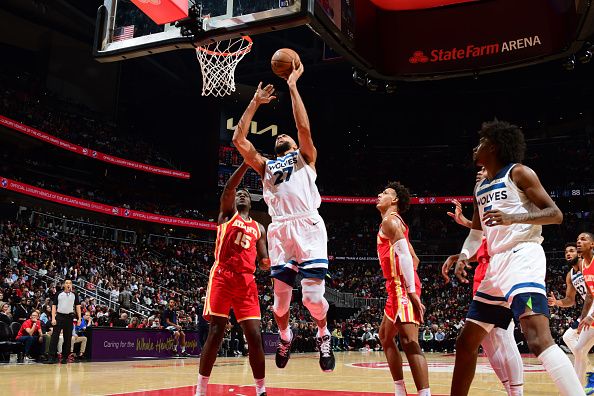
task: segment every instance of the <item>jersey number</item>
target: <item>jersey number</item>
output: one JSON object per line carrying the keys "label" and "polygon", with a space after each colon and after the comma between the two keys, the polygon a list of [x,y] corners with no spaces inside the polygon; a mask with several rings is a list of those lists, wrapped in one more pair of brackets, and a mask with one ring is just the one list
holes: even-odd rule
{"label": "jersey number", "polygon": [[293,167],[291,166],[289,167],[283,168],[282,170],[278,170],[273,174],[277,176],[277,177],[273,185],[277,185],[285,181],[289,181],[292,173],[293,171]]}
{"label": "jersey number", "polygon": [[587,291],[583,284],[581,284],[576,287],[576,288],[579,294],[582,295],[586,295],[587,293]]}
{"label": "jersey number", "polygon": [[237,238],[235,240],[235,244],[242,246],[244,249],[248,249],[250,247],[250,243],[252,238],[248,235],[241,232],[237,234]]}

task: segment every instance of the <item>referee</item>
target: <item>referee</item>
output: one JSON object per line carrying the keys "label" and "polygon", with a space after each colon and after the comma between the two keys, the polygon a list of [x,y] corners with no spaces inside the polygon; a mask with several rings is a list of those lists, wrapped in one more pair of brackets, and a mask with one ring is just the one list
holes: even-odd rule
{"label": "referee", "polygon": [[76,325],[81,326],[81,310],[80,301],[78,295],[72,291],[72,280],[66,279],[63,285],[63,291],[55,295],[52,304],[52,320],[53,330],[50,345],[50,358],[48,363],[57,363],[57,347],[61,330],[63,333],[63,337],[64,341],[62,347],[62,363],[66,363],[70,352],[72,336],[74,311],[76,310],[78,320]]}

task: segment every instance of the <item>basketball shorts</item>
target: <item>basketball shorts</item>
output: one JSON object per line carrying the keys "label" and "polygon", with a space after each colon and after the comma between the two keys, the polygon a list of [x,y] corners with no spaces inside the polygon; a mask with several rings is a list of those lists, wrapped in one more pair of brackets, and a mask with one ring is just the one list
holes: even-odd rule
{"label": "basketball shorts", "polygon": [[269,226],[267,235],[268,241],[269,255],[271,262],[271,277],[292,286],[298,273],[301,273],[304,278],[313,278],[324,279],[328,270],[327,244],[328,240],[325,224],[321,216],[315,212],[291,216],[275,217]]}
{"label": "basketball shorts", "polygon": [[476,293],[482,281],[485,277],[486,271],[488,267],[489,263],[488,261],[484,261],[484,262],[478,264],[475,269],[473,279],[473,296],[477,294]]}
{"label": "basketball shorts", "polygon": [[517,321],[524,315],[532,313],[549,316],[545,285],[546,265],[545,253],[540,244],[529,242],[519,244],[512,249],[492,256],[484,277],[476,292],[468,314],[466,318],[506,328],[512,317]]}
{"label": "basketball shorts", "polygon": [[223,268],[219,265],[212,268],[210,272],[209,281],[203,315],[203,317],[209,322],[211,315],[228,318],[232,307],[238,322],[245,320],[252,319],[260,320],[261,316],[258,295],[258,291],[254,275],[250,273],[236,273]]}
{"label": "basketball shorts", "polygon": [[395,278],[387,279],[385,283],[387,294],[386,304],[384,308],[384,313],[387,318],[394,323],[398,323],[398,318],[401,323],[414,323],[418,325],[420,322],[417,311],[414,309],[412,304],[409,300],[404,286],[404,282]]}

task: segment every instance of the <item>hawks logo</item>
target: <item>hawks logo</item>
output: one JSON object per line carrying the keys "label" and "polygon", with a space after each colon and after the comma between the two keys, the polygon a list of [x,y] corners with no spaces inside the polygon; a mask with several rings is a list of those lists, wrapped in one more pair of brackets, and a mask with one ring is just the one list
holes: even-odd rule
{"label": "hawks logo", "polygon": [[118,215],[119,213],[119,208],[115,207],[112,208],[112,212],[114,215]]}
{"label": "hawks logo", "polygon": [[88,150],[87,148],[83,148],[82,152],[84,155],[88,155]]}

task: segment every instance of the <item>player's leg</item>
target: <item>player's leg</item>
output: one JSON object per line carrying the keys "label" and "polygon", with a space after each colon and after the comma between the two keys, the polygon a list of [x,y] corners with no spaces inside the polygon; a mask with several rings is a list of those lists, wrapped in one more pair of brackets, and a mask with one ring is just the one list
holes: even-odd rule
{"label": "player's leg", "polygon": [[405,323],[401,322],[397,319],[396,328],[397,326],[401,346],[406,355],[419,396],[430,396],[429,383],[429,379],[427,362],[419,344],[418,324],[414,323]]}
{"label": "player's leg", "polygon": [[402,359],[400,352],[395,341],[395,337],[397,334],[397,329],[393,321],[393,318],[389,318],[385,312],[379,330],[379,336],[389,367],[395,386],[395,396],[406,396],[407,394],[403,378]]}
{"label": "player's leg", "polygon": [[567,356],[558,345],[555,344],[550,332],[548,313],[548,303],[545,294],[527,292],[518,294],[513,297],[512,308],[515,317],[519,318],[523,332],[530,350],[540,361],[551,378],[555,383],[557,388],[562,396],[584,395],[584,391],[576,373],[573,368],[571,362]]}
{"label": "player's leg", "polygon": [[273,313],[279,329],[279,336],[280,338],[275,357],[275,363],[278,368],[284,368],[290,358],[291,343],[293,339],[293,335],[289,326],[290,312],[290,305],[292,297],[292,286],[276,278],[273,285],[274,289],[274,296]]}
{"label": "player's leg", "polygon": [[514,327],[513,322],[510,322],[510,326],[506,329],[499,327],[494,327],[483,340],[481,344],[486,354],[493,369],[507,391],[508,395],[523,395],[523,363],[519,352],[516,345],[513,333]]}
{"label": "player's leg", "polygon": [[574,367],[579,380],[582,384],[586,384],[586,374],[588,366],[589,360],[588,355],[590,350],[594,345],[594,329],[588,328],[590,329],[584,329],[579,335],[578,341],[575,346],[574,352],[575,360]]}
{"label": "player's leg", "polygon": [[262,344],[261,327],[261,323],[259,319],[250,319],[239,322],[242,328],[248,344],[249,355],[249,360],[256,386],[256,393],[258,396],[265,392],[265,358]]}
{"label": "player's leg", "polygon": [[579,338],[579,335],[577,331],[577,328],[569,327],[564,333],[562,337],[563,340],[568,348],[570,349],[571,353],[575,355],[575,348]]}
{"label": "player's leg", "polygon": [[325,280],[316,278],[303,278],[301,282],[302,290],[302,301],[319,328],[316,337],[316,342],[320,355],[319,360],[319,364],[322,371],[329,372],[334,370],[335,366],[335,360],[331,345],[331,335],[327,327],[327,320],[326,316],[329,306],[329,304],[324,296],[325,290]]}
{"label": "player's leg", "polygon": [[461,332],[456,341],[456,352],[455,363],[451,387],[451,396],[467,396],[476,370],[476,363],[478,355],[478,349],[485,336],[494,326],[488,323],[478,321],[474,319],[468,318]]}
{"label": "player's leg", "polygon": [[211,315],[210,318],[210,327],[207,339],[200,356],[198,385],[196,392],[196,396],[202,396],[206,395],[208,381],[212,371],[212,369],[216,360],[218,351],[222,342],[228,318],[219,316]]}
{"label": "player's leg", "polygon": [[181,330],[180,330],[179,334],[180,339],[181,351],[182,356],[187,356],[186,350],[185,345],[186,347],[186,342],[185,333]]}

